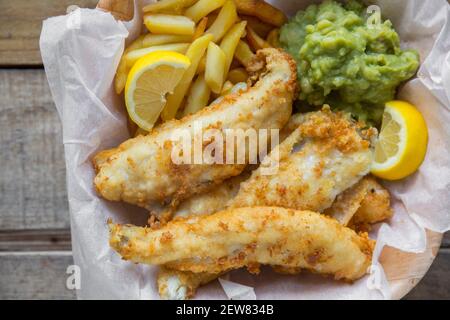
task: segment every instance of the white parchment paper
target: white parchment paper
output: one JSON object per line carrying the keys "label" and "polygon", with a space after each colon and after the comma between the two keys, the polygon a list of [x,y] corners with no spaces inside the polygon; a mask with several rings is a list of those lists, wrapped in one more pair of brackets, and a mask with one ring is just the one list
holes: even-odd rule
{"label": "white parchment paper", "polygon": [[[124,43],[139,35],[141,24],[139,15],[126,24],[116,20],[109,14],[99,10],[79,9],[70,14],[44,20],[40,43],[41,51],[51,91],[62,122],[67,170],[67,181],[71,220],[73,253],[75,262],[81,269],[81,288],[77,291],[78,299],[159,299],[155,282],[156,268],[124,262],[109,246],[106,220],[110,218],[117,222],[143,224],[146,218],[145,212],[132,206],[120,203],[113,203],[100,199],[93,188],[94,173],[90,158],[99,150],[114,147],[129,138],[122,98],[116,96],[113,89],[114,74],[124,48]],[[395,215],[390,221],[377,227],[371,236],[378,240],[373,260],[373,273],[353,284],[346,284],[306,273],[299,276],[281,276],[266,268],[258,278],[243,271],[233,271],[221,280],[222,286],[217,281],[199,290],[196,298],[203,299],[243,298],[251,299],[378,299],[391,297],[391,289],[377,260],[384,246],[388,245],[407,252],[420,253],[426,248],[425,228],[440,232],[450,230],[450,7],[445,0],[380,0],[369,2],[379,5],[383,16],[392,21],[403,42],[403,46],[417,49],[421,55],[422,64],[417,78],[410,81],[400,90],[399,97],[417,105],[427,120],[430,139],[428,152],[424,163],[418,172],[404,181],[386,184],[393,195]],[[290,15],[316,1],[270,0]],[[140,11],[142,4],[137,0],[135,13]]]}

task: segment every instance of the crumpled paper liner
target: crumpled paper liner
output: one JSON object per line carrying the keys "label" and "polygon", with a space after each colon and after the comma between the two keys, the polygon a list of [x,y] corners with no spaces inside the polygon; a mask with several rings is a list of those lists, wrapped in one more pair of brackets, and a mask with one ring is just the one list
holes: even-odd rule
{"label": "crumpled paper liner", "polygon": [[[221,279],[222,289],[217,281],[199,290],[196,299],[248,298],[269,299],[379,299],[402,298],[424,274],[433,260],[440,243],[441,233],[450,230],[450,145],[450,7],[445,0],[424,1],[416,0],[380,0],[370,2],[380,5],[383,17],[391,19],[405,46],[417,49],[423,61],[417,78],[410,81],[400,90],[399,97],[417,105],[427,121],[430,141],[427,156],[424,163],[417,173],[403,181],[385,184],[391,192],[395,215],[389,222],[377,226],[370,235],[377,240],[370,274],[351,285],[305,272],[297,276],[284,276],[264,267],[260,276],[253,276],[242,270],[233,271]],[[77,293],[79,299],[159,299],[155,280],[157,268],[125,262],[109,247],[106,220],[110,218],[119,223],[145,224],[146,212],[133,206],[105,201],[98,197],[93,187],[94,172],[90,161],[95,152],[115,146],[129,138],[122,98],[115,94],[113,88],[114,74],[124,48],[125,41],[129,42],[139,34],[141,28],[140,15],[141,1],[135,1],[135,18],[125,23],[115,20],[111,14],[96,10],[81,9],[64,16],[44,20],[40,43],[42,55],[51,91],[62,122],[66,161],[68,194],[71,218],[73,253],[75,262],[81,269],[81,288]],[[297,10],[315,1],[272,1],[271,2],[292,15]]]}

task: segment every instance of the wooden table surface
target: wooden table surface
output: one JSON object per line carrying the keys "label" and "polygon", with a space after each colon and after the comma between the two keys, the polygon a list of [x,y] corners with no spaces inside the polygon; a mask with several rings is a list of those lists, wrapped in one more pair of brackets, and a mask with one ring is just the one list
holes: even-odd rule
{"label": "wooden table surface", "polygon": [[[20,0],[0,0],[0,176],[0,299],[75,299],[74,292],[66,289],[67,267],[72,264],[70,233],[70,225],[65,180],[65,167],[60,122],[48,87],[39,52],[38,42],[42,21],[46,17],[64,14],[69,5],[78,5],[82,7],[95,7],[97,0],[42,0],[38,1]],[[438,256],[427,275],[407,297],[409,299],[450,299],[450,237],[447,233]]]}

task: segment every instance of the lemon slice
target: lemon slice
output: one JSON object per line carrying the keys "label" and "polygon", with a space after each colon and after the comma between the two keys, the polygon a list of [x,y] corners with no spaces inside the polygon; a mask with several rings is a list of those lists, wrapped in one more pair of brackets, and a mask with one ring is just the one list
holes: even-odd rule
{"label": "lemon slice", "polygon": [[375,153],[374,160],[371,171],[374,175],[387,180],[397,180],[405,178],[415,172],[420,166],[425,158],[428,141],[428,132],[425,120],[419,111],[412,105],[406,102],[400,101],[392,101],[387,103],[383,116],[382,125],[378,141],[375,148]]}
{"label": "lemon slice", "polygon": [[166,103],[166,96],[172,93],[179,82],[190,65],[190,60],[185,56],[177,52],[165,51],[157,51],[149,54],[139,59],[132,68],[128,76],[125,89],[125,102],[130,118],[143,130],[150,131],[158,119]]}

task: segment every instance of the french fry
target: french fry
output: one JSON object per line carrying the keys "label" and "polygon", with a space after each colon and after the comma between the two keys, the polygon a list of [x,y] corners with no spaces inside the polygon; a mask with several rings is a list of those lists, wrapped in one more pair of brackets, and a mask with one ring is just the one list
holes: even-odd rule
{"label": "french fry", "polygon": [[143,47],[148,47],[167,44],[180,43],[186,43],[191,42],[193,36],[185,35],[161,34],[147,34],[143,37],[142,46]]}
{"label": "french fry", "polygon": [[266,42],[270,44],[273,47],[277,48],[281,47],[280,43],[279,42],[279,29],[273,29],[269,34],[267,37]]}
{"label": "french fry", "polygon": [[264,22],[253,16],[245,15],[240,15],[241,19],[247,21],[247,26],[251,27],[258,35],[264,38],[266,38],[270,32],[271,31],[275,28],[271,25]]}
{"label": "french fry", "polygon": [[195,29],[195,24],[192,20],[187,17],[183,16],[172,15],[162,14],[150,14],[145,16],[144,17],[144,23],[149,31],[155,34],[169,34],[188,35],[193,36]]}
{"label": "french fry", "polygon": [[188,49],[190,45],[189,43],[179,43],[175,44],[171,44],[156,46],[134,50],[127,53],[124,57],[125,61],[126,61],[127,67],[131,68],[135,63],[138,59],[150,53],[157,51],[173,51],[178,52],[184,54]]}
{"label": "french fry", "polygon": [[214,36],[213,41],[216,42],[220,41],[226,33],[237,20],[238,16],[237,15],[236,7],[233,0],[227,0],[222,8],[213,24],[207,29],[206,33],[212,34]]}
{"label": "french fry", "polygon": [[192,41],[196,40],[198,38],[204,34],[207,26],[208,18],[209,17],[203,17],[198,24],[195,30],[194,34],[192,38]]}
{"label": "french fry", "polygon": [[247,80],[249,76],[247,72],[244,68],[237,68],[231,70],[228,75],[227,80],[234,84],[236,84],[242,82],[247,82]]}
{"label": "french fry", "polygon": [[206,17],[208,17],[207,28],[211,27],[211,26],[215,21],[218,15],[218,10],[212,12]]}
{"label": "french fry", "polygon": [[119,94],[124,90],[126,83],[129,71],[129,69],[127,66],[126,60],[122,57],[118,66],[115,77],[115,84],[114,82],[115,87],[115,91],[118,95]]}
{"label": "french fry", "polygon": [[207,83],[206,83],[204,75],[199,75],[196,80],[193,84],[190,90],[187,100],[185,108],[183,112],[183,116],[195,113],[203,108],[208,105],[211,93],[211,90]]}
{"label": "french fry", "polygon": [[197,71],[197,74],[203,74],[205,72],[206,66],[206,56],[204,56],[200,61]]}
{"label": "french fry", "polygon": [[247,22],[245,20],[234,25],[228,32],[224,37],[221,42],[220,47],[224,53],[226,57],[226,62],[224,72],[224,80],[227,77],[236,49],[241,38],[244,35]]}
{"label": "french fry", "polygon": [[188,7],[194,4],[197,0],[163,0],[147,5],[143,8],[143,12],[146,13],[152,13],[169,12],[171,11],[176,12],[180,12],[183,8]]}
{"label": "french fry", "polygon": [[268,23],[277,27],[281,27],[285,23],[287,22],[287,17],[283,12],[269,4],[263,1],[257,0],[234,0],[239,14],[254,16],[264,22]]}
{"label": "french fry", "polygon": [[268,43],[255,32],[252,28],[248,27],[247,28],[247,37],[246,37],[249,44],[255,51],[265,48],[268,48],[272,46]]}
{"label": "french fry", "polygon": [[117,69],[115,79],[115,90],[117,94],[119,94],[124,90],[126,83],[128,74],[130,69],[128,68],[126,60],[124,57],[124,55],[133,50],[141,49],[143,46],[143,41],[144,37],[143,35],[139,37],[134,41],[125,49]]}
{"label": "french fry", "polygon": [[186,70],[180,82],[177,86],[172,94],[168,96],[166,105],[163,110],[161,116],[164,121],[172,119],[175,117],[184,97],[188,91],[188,90],[195,75],[200,61],[204,54],[209,44],[212,40],[213,36],[209,34],[206,34],[194,41],[189,47],[185,55],[190,59],[191,63],[190,67]]}
{"label": "french fry", "polygon": [[240,40],[236,49],[235,53],[235,57],[243,66],[247,67],[252,59],[253,59],[255,55],[252,51],[247,43],[241,40]]}
{"label": "french fry", "polygon": [[196,23],[213,11],[223,6],[225,2],[225,0],[200,0],[190,7],[185,11],[184,15],[192,20]]}
{"label": "french fry", "polygon": [[127,46],[125,51],[129,51],[139,49],[144,47],[143,41],[145,37],[146,36],[142,35],[135,40]]}
{"label": "french fry", "polygon": [[221,92],[223,83],[225,78],[224,73],[226,65],[227,60],[225,54],[220,47],[215,44],[211,42],[208,47],[206,62],[205,76],[205,80],[208,85],[214,93],[218,94]]}

